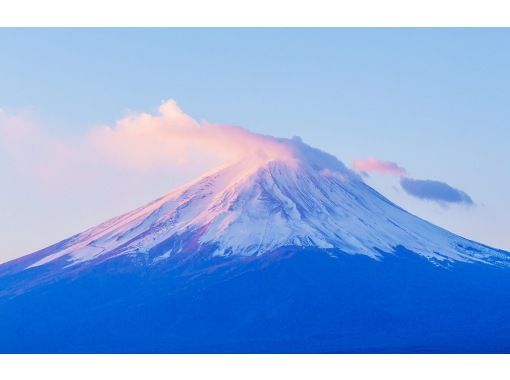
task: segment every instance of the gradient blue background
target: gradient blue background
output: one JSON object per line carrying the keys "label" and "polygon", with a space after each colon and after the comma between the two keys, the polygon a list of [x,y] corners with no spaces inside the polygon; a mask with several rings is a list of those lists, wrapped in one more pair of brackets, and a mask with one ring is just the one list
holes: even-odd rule
{"label": "gradient blue background", "polygon": [[[411,198],[399,188],[397,178],[374,174],[366,181],[401,206],[414,213],[464,236],[501,248],[510,249],[509,217],[510,211],[508,152],[510,133],[510,30],[504,29],[177,29],[86,29],[4,30],[0,33],[0,108],[12,111],[30,109],[54,135],[79,136],[98,123],[112,123],[130,110],[154,111],[163,99],[174,98],[185,112],[198,119],[240,125],[256,132],[285,137],[299,135],[308,143],[336,155],[349,166],[354,159],[369,155],[401,164],[415,178],[441,180],[468,193],[476,203],[474,207],[454,206],[446,208],[431,202]],[[100,181],[85,191],[61,192],[57,195],[28,186],[11,171],[7,160],[0,155],[0,177],[2,182],[0,226],[3,244],[0,262],[24,254],[59,240],[152,199],[199,173],[190,173],[164,178],[159,177],[143,178],[128,188],[113,176],[109,187]]]}

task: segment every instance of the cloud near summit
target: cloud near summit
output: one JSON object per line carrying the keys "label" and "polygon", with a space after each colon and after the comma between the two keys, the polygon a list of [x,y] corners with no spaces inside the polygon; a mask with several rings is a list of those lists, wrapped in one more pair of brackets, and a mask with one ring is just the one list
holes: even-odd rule
{"label": "cloud near summit", "polygon": [[465,192],[455,188],[444,182],[426,179],[424,180],[411,178],[407,175],[407,171],[396,163],[389,161],[382,161],[369,156],[365,158],[354,160],[353,164],[353,168],[356,172],[365,173],[377,172],[378,173],[393,175],[400,177],[400,186],[410,196],[423,200],[432,201],[444,206],[451,204],[463,204],[469,206],[475,205],[470,196]]}
{"label": "cloud near summit", "polygon": [[353,162],[353,169],[358,172],[376,172],[395,175],[402,175],[406,174],[406,170],[394,162],[386,161],[380,161],[370,156],[362,159],[358,159]]}
{"label": "cloud near summit", "polygon": [[452,203],[464,204],[470,206],[474,204],[471,198],[468,194],[445,183],[440,181],[428,180],[421,180],[404,177],[401,177],[400,184],[407,194],[425,200],[435,201],[441,204]]}
{"label": "cloud near summit", "polygon": [[173,99],[162,103],[156,113],[135,112],[118,120],[112,125],[93,126],[85,134],[73,138],[54,136],[50,136],[42,127],[25,115],[10,113],[0,109],[0,154],[6,155],[13,164],[20,167],[23,174],[31,174],[48,182],[72,177],[84,172],[109,167],[141,173],[164,169],[212,166],[228,161],[238,159],[255,151],[262,151],[269,157],[277,156],[282,157],[289,153],[287,146],[274,137],[257,134],[236,126],[198,122],[181,110]]}
{"label": "cloud near summit", "polygon": [[237,159],[254,151],[263,150],[268,156],[285,155],[285,147],[275,138],[254,133],[240,127],[202,122],[198,122],[183,112],[172,99],[163,103],[158,110],[158,114],[138,113],[119,120],[113,127],[107,126],[96,128],[91,131],[89,138],[95,148],[112,161],[133,168],[147,168],[175,163],[180,164],[187,164],[195,157],[207,156],[222,161]]}
{"label": "cloud near summit", "polygon": [[[111,125],[92,126],[85,134],[72,138],[50,136],[46,131],[23,114],[13,114],[0,109],[0,154],[7,157],[13,167],[23,174],[33,176],[52,186],[65,184],[94,182],[100,172],[106,179],[111,170],[131,171],[142,176],[146,173],[162,173],[166,170],[190,170],[199,168],[201,172],[222,163],[239,159],[248,154],[261,151],[269,158],[292,159],[294,153],[287,140],[258,134],[237,126],[198,122],[181,110],[174,100],[167,100],[160,105],[156,113],[135,112],[120,119]],[[434,201],[443,205],[456,203],[470,205],[474,202],[465,192],[439,181],[414,179],[407,176],[407,171],[395,162],[378,160],[371,156],[353,161],[353,171],[365,173],[377,172],[401,177],[400,185],[407,194],[420,199]]]}

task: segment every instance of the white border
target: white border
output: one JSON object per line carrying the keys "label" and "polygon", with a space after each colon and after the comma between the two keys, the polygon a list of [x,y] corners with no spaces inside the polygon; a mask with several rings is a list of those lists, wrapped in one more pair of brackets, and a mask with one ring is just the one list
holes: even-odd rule
{"label": "white border", "polygon": [[510,25],[509,1],[503,0],[323,0],[178,0],[73,0],[5,0],[0,3],[0,25],[5,26],[436,26],[501,26]]}
{"label": "white border", "polygon": [[0,359],[1,375],[3,379],[50,379],[54,380],[109,379],[148,379],[152,380],[165,379],[207,379],[237,380],[288,379],[352,380],[361,379],[404,379],[409,380],[460,379],[464,380],[477,379],[507,379],[510,366],[510,357],[503,355],[2,355]]}

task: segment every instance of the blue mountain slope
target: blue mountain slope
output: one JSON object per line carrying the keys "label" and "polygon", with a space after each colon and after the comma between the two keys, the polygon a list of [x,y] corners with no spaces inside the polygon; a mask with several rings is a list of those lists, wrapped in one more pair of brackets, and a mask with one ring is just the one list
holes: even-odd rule
{"label": "blue mountain slope", "polygon": [[0,352],[228,352],[322,352],[429,353],[510,352],[510,269],[482,264],[457,263],[439,268],[423,258],[402,249],[380,261],[360,255],[351,255],[335,252],[336,258],[330,257],[331,251],[286,247],[258,258],[234,257],[202,261],[198,258],[185,264],[178,259],[148,268],[142,263],[125,258],[120,262],[107,261],[94,267],[37,288],[13,298],[0,300]]}

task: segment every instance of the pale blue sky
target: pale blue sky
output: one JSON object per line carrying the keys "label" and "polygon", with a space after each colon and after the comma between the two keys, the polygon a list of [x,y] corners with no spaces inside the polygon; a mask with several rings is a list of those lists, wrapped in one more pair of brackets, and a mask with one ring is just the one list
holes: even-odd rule
{"label": "pale blue sky", "polygon": [[[92,126],[103,123],[111,124],[131,110],[153,112],[164,99],[174,98],[185,112],[197,119],[245,126],[252,131],[284,137],[299,135],[308,143],[336,155],[349,166],[354,159],[369,156],[396,162],[416,178],[443,181],[466,192],[476,202],[474,207],[456,206],[445,207],[407,196],[398,185],[398,177],[373,175],[366,181],[394,201],[416,214],[469,238],[510,250],[509,222],[510,208],[508,154],[510,131],[510,29],[283,29],[163,30],[159,29],[103,30],[58,29],[4,30],[0,31],[0,107],[10,114],[28,111],[49,135],[79,138]],[[4,251],[0,256],[1,261],[33,251],[152,199],[197,174],[185,171],[127,179],[125,173],[98,173],[97,180],[87,188],[69,185],[55,190],[37,186],[13,169],[13,164],[6,154],[0,154],[2,188],[0,224]]]}

